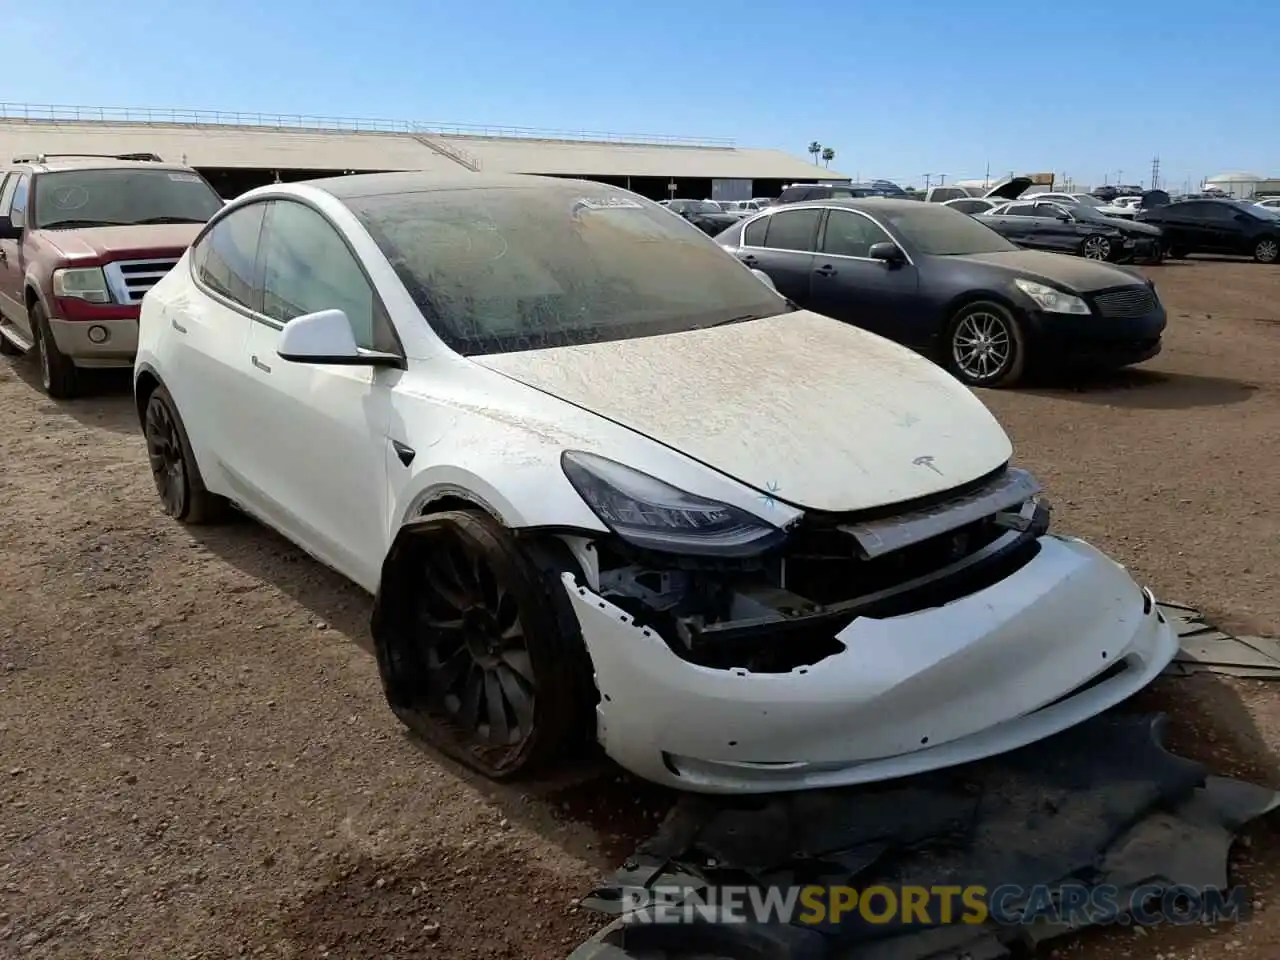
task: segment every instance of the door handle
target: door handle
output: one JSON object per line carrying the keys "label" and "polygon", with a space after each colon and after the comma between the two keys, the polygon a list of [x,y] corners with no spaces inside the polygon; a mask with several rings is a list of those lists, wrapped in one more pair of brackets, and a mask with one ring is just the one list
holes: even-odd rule
{"label": "door handle", "polygon": [[178,323],[176,319],[171,319],[171,325],[174,330],[181,334],[187,334],[187,328]]}
{"label": "door handle", "polygon": [[272,368],[260,361],[257,355],[253,355],[251,358],[251,363],[260,370],[266,373],[270,373]]}
{"label": "door handle", "polygon": [[837,272],[833,265],[827,264],[815,270],[816,275],[824,277],[830,277],[836,275]]}
{"label": "door handle", "polygon": [[740,258],[741,262],[749,266],[754,266],[759,262],[756,256],[748,254]]}
{"label": "door handle", "polygon": [[0,260],[7,261],[7,252],[2,248],[0,248]]}

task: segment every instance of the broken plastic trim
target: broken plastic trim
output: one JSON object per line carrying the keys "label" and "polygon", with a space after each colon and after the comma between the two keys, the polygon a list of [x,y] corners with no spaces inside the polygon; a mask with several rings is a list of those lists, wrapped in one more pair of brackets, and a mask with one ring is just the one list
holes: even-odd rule
{"label": "broken plastic trim", "polygon": [[691,647],[773,639],[786,634],[828,624],[838,631],[858,616],[884,617],[896,616],[948,602],[1007,576],[1030,560],[1038,550],[1037,541],[1049,530],[1050,510],[1046,504],[1033,501],[1026,506],[1025,529],[1012,529],[983,548],[951,565],[889,588],[821,608],[812,613],[785,619],[759,618],[703,626],[687,620],[682,622]]}
{"label": "broken plastic trim", "polygon": [[1042,491],[1042,487],[1032,474],[1019,468],[1009,468],[977,489],[900,514],[838,525],[838,529],[853,537],[867,558],[872,559],[959,528],[1030,500]]}

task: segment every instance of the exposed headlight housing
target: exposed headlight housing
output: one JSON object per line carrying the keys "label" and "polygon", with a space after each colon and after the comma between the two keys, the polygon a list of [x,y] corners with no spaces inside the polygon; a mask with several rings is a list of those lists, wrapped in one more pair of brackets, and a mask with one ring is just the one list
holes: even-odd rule
{"label": "exposed headlight housing", "polygon": [[55,270],[52,277],[52,284],[55,297],[80,299],[92,303],[104,304],[112,302],[104,271],[99,266],[89,268],[67,268]]}
{"label": "exposed headlight housing", "polygon": [[739,557],[755,556],[784,540],[784,531],[734,506],[688,493],[639,471],[603,457],[580,451],[565,451],[560,460],[567,479],[600,520],[616,535],[635,546],[657,551],[694,556]]}
{"label": "exposed headlight housing", "polygon": [[1034,281],[1019,278],[1014,281],[1016,287],[1033,300],[1044,312],[1080,315],[1089,315],[1091,311],[1087,303],[1080,297]]}

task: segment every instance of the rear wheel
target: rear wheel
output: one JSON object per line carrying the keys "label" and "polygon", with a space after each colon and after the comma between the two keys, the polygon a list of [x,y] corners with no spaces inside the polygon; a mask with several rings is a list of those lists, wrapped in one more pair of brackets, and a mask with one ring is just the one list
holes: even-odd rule
{"label": "rear wheel", "polygon": [[1090,236],[1085,239],[1081,246],[1081,256],[1088,259],[1100,261],[1109,261],[1112,256],[1112,244],[1108,238],[1101,236]]}
{"label": "rear wheel", "polygon": [[970,386],[985,387],[1010,386],[1022,377],[1026,361],[1025,339],[1019,323],[1008,309],[994,302],[977,302],[963,307],[949,324],[946,340],[947,366],[958,379]]}
{"label": "rear wheel", "polygon": [[30,315],[36,359],[39,366],[42,387],[46,394],[55,399],[70,399],[78,393],[79,381],[78,373],[72,360],[59,351],[43,306],[38,301],[30,310]]}
{"label": "rear wheel", "polygon": [[1255,246],[1253,254],[1255,260],[1260,263],[1272,264],[1280,260],[1280,243],[1275,238],[1265,237],[1258,240]]}

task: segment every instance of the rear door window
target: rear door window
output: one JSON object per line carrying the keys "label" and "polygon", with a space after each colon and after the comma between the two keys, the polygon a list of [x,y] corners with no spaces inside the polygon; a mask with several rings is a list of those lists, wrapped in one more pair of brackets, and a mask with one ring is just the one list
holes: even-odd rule
{"label": "rear door window", "polygon": [[771,249],[801,252],[813,252],[817,229],[822,211],[819,207],[799,210],[781,212],[770,216],[764,246]]}

